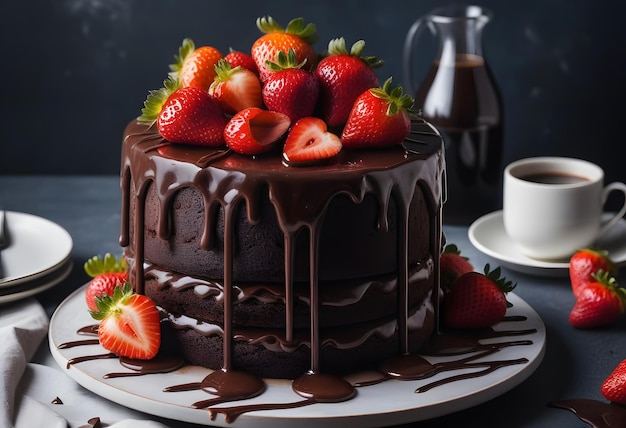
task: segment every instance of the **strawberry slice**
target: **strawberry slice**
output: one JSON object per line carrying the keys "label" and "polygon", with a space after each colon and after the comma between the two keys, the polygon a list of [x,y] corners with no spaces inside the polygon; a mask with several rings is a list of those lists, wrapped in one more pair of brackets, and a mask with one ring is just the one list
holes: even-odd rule
{"label": "strawberry slice", "polygon": [[216,76],[209,88],[209,93],[218,103],[223,111],[230,115],[249,107],[262,107],[261,83],[257,75],[253,72],[240,66],[232,67],[228,61],[221,59],[215,67]]}
{"label": "strawberry slice", "polygon": [[152,359],[158,352],[161,342],[160,319],[157,307],[151,299],[143,295],[134,294],[129,283],[125,282],[123,287],[117,286],[112,296],[107,295],[96,299],[97,311],[90,311],[91,316],[100,322],[98,329],[98,335],[100,343],[107,350],[117,355],[134,359]]}
{"label": "strawberry slice", "polygon": [[283,149],[283,157],[288,164],[308,163],[330,158],[338,154],[343,146],[338,136],[328,131],[326,123],[321,119],[314,117],[305,117],[296,122],[289,133]]}
{"label": "strawberry slice", "polygon": [[277,112],[265,110],[256,107],[252,107],[243,110],[233,116],[228,122],[224,131],[224,139],[229,148],[238,153],[248,155],[257,155],[268,151],[273,147],[275,142],[286,132],[291,123],[287,115]]}

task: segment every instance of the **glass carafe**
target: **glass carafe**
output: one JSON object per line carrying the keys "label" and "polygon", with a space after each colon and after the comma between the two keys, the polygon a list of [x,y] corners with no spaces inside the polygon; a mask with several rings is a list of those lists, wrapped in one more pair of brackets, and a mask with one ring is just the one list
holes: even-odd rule
{"label": "glass carafe", "polygon": [[[501,194],[503,138],[503,108],[500,94],[482,51],[482,30],[492,17],[491,12],[478,6],[453,6],[436,10],[416,21],[407,34],[403,54],[405,81],[408,91],[415,95],[415,108],[421,110],[421,115],[441,132],[445,143],[446,169],[446,191],[443,217],[444,223],[459,224],[468,224],[482,215],[501,207]],[[423,83],[415,85],[416,66],[420,50],[418,44],[419,37],[427,27],[439,43],[437,53]]]}

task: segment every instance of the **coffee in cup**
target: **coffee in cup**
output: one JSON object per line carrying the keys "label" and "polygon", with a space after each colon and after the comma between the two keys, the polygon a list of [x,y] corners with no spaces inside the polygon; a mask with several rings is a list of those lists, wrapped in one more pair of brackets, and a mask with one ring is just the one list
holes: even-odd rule
{"label": "coffee in cup", "polygon": [[[568,258],[577,250],[589,246],[626,215],[626,184],[617,182],[604,186],[604,171],[598,166],[585,160],[562,157],[536,157],[519,160],[508,165],[504,172],[503,217],[505,231],[525,255],[538,259],[555,260]],[[604,214],[604,206],[609,194],[615,190],[624,194],[624,203],[618,213]]]}

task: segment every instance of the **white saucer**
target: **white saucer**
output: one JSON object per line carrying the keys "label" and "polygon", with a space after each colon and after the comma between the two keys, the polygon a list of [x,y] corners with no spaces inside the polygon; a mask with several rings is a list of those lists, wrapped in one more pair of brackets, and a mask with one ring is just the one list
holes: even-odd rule
{"label": "white saucer", "polygon": [[[567,276],[569,272],[569,261],[543,261],[530,258],[521,253],[517,246],[509,237],[504,228],[502,211],[495,211],[478,219],[469,227],[468,234],[470,242],[481,252],[497,260],[504,266],[513,270],[527,274],[543,276]],[[593,245],[595,247],[608,251],[610,257],[616,265],[620,266],[626,264],[626,220],[622,219]]]}
{"label": "white saucer", "polygon": [[6,222],[11,245],[2,251],[1,260],[4,277],[0,281],[0,287],[12,286],[41,277],[59,268],[69,259],[73,244],[71,236],[64,228],[49,220],[30,214],[7,211],[6,216]]}
{"label": "white saucer", "polygon": [[[545,350],[546,332],[542,319],[525,301],[513,293],[507,295],[512,306],[507,311],[507,315],[523,319],[515,322],[515,329],[532,331],[523,337],[532,342],[526,345],[506,347],[499,350],[497,359],[510,359],[527,358],[527,363],[502,367],[486,375],[445,384],[419,395],[413,391],[420,386],[454,375],[441,373],[430,379],[411,381],[389,381],[374,385],[359,387],[355,398],[338,404],[320,403],[293,409],[270,410],[245,413],[231,423],[225,421],[222,414],[212,421],[207,410],[191,408],[191,403],[211,396],[200,390],[175,393],[162,391],[164,387],[203,380],[212,371],[198,366],[185,366],[173,372],[133,377],[105,378],[105,374],[124,370],[117,359],[101,359],[81,362],[68,366],[68,360],[82,356],[100,354],[107,352],[98,344],[59,349],[61,343],[84,339],[77,330],[94,323],[87,310],[84,297],[86,285],[76,290],[59,305],[51,318],[49,330],[49,345],[52,356],[66,374],[87,389],[111,401],[143,412],[176,420],[204,425],[234,428],[287,427],[312,428],[322,426],[330,428],[367,427],[404,424],[433,418],[471,407],[492,399],[512,389],[530,376],[541,363]],[[293,392],[290,380],[268,380],[267,390],[257,397],[245,401],[225,404],[237,406],[247,404],[293,402],[302,399]],[[511,330],[511,324],[504,321],[493,330]],[[444,361],[451,357],[427,357],[433,363]]]}
{"label": "white saucer", "polygon": [[73,261],[69,258],[55,269],[49,271],[43,276],[38,276],[30,281],[17,283],[15,287],[0,287],[0,305],[3,304],[16,301],[30,297],[49,289],[56,285],[68,277],[72,270],[73,266]]}

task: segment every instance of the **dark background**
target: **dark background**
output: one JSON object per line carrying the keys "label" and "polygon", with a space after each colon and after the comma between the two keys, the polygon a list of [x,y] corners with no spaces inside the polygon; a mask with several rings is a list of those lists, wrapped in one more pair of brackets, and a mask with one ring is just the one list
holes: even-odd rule
{"label": "dark background", "polygon": [[[415,1],[296,1],[106,0],[41,0],[4,3],[0,26],[3,64],[2,107],[0,134],[0,174],[118,174],[121,136],[125,124],[138,115],[148,91],[160,87],[183,37],[191,37],[197,45],[210,44],[227,53],[229,47],[246,51],[260,34],[255,25],[255,18],[269,14],[283,24],[298,15],[317,25],[320,39],[315,47],[322,52],[330,39],[344,35],[349,45],[362,37],[366,42],[366,53],[386,60],[379,72],[382,81],[392,75],[395,82],[402,82],[402,48],[407,31],[415,19],[448,2],[431,0]],[[495,15],[484,31],[484,53],[498,81],[505,103],[505,163],[525,156],[552,154],[574,156],[597,162],[607,170],[607,181],[626,181],[623,128],[625,110],[622,103],[626,95],[626,1],[549,0],[506,1],[486,0],[476,3],[490,8]],[[422,37],[424,73],[432,60],[432,39]]]}

